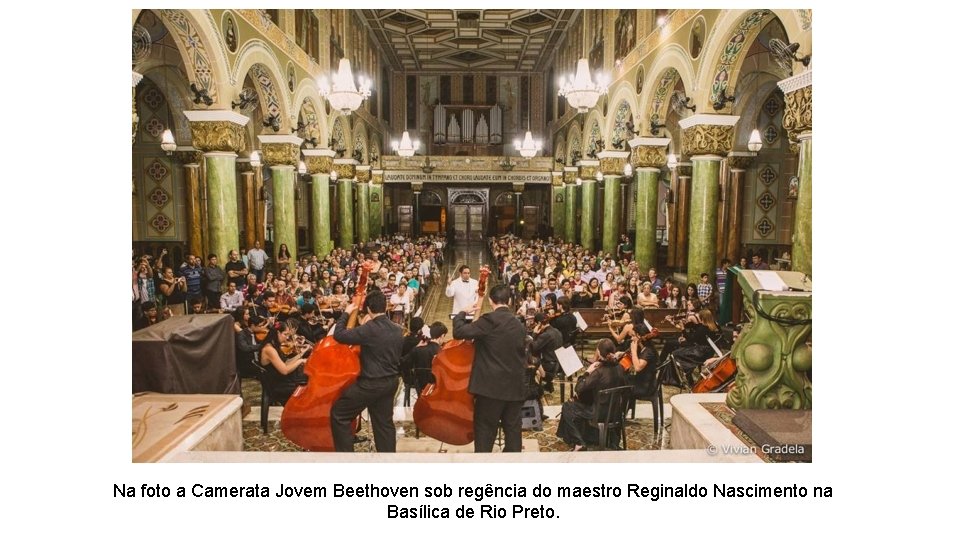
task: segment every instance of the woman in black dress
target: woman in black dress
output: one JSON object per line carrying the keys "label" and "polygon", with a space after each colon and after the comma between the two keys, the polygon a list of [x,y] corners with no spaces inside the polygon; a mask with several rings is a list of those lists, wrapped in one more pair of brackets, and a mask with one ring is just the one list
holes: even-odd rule
{"label": "woman in black dress", "polygon": [[575,397],[562,405],[560,421],[556,434],[576,451],[582,450],[586,443],[584,436],[588,427],[588,423],[593,417],[598,393],[604,390],[627,385],[624,371],[620,364],[612,339],[605,338],[600,341],[594,354],[593,363],[587,368],[585,376],[579,378],[574,391]]}
{"label": "woman in black dress", "polygon": [[309,349],[304,349],[289,358],[284,356],[282,344],[293,342],[298,326],[297,321],[293,319],[289,319],[270,329],[260,354],[260,365],[264,367],[262,382],[271,400],[276,402],[285,403],[297,386],[306,383],[306,377],[303,372],[302,366],[306,363]]}

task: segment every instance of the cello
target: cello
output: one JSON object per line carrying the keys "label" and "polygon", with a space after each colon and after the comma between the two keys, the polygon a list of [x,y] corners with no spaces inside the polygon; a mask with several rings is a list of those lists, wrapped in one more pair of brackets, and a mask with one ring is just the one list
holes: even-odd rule
{"label": "cello", "polygon": [[709,366],[703,366],[703,378],[695,384],[692,390],[695,393],[711,393],[725,390],[733,381],[737,371],[736,361],[729,352]]}
{"label": "cello", "polygon": [[[331,408],[340,397],[345,389],[355,382],[360,372],[359,346],[349,346],[338,342],[329,334],[316,344],[303,372],[308,376],[308,383],[296,388],[284,407],[281,419],[281,429],[287,439],[305,449],[312,451],[335,451],[331,426]],[[365,299],[369,272],[373,261],[365,261],[361,268],[353,301],[356,306],[361,307]],[[358,311],[353,311],[347,323],[347,328],[356,327]]]}
{"label": "cello", "polygon": [[[619,363],[625,372],[630,372],[633,368],[633,363],[632,358],[629,353],[622,356]],[[636,340],[637,338],[640,344],[659,337],[659,331],[657,328],[653,328],[650,332],[641,336],[642,335],[637,335]]]}
{"label": "cello", "polygon": [[[446,343],[433,359],[432,372],[436,382],[425,386],[415,404],[413,413],[414,421],[420,432],[444,443],[455,445],[465,445],[474,441],[474,399],[468,388],[475,351],[474,342],[467,340],[451,340]],[[477,294],[479,300],[483,298],[490,269],[485,265],[480,270]]]}

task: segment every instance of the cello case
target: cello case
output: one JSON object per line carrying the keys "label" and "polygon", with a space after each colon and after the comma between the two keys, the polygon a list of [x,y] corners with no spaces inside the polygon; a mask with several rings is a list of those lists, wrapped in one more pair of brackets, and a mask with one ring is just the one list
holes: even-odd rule
{"label": "cello case", "polygon": [[[331,426],[331,409],[344,390],[355,382],[360,372],[359,347],[341,344],[330,335],[323,338],[315,347],[304,369],[309,381],[295,390],[284,407],[280,425],[285,437],[305,450],[330,452],[335,450]],[[369,259],[363,263],[352,303],[360,307],[365,299],[368,277],[373,264]],[[355,327],[357,312],[352,314],[347,328]]]}
{"label": "cello case", "polygon": [[[432,370],[436,382],[426,386],[420,394],[414,408],[414,421],[420,432],[444,443],[454,445],[465,445],[474,441],[474,399],[468,388],[475,350],[474,342],[466,340],[451,340],[445,344],[433,359]],[[480,269],[480,277],[478,281],[478,298],[482,299],[485,293],[486,283],[490,270],[486,265]]]}

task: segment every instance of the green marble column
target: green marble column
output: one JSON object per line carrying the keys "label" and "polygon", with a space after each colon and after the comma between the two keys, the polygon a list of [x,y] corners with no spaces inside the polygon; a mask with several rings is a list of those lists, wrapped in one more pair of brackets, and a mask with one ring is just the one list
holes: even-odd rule
{"label": "green marble column", "polygon": [[688,262],[687,273],[689,282],[698,282],[700,274],[705,272],[710,275],[713,282],[716,263],[717,209],[719,194],[719,178],[721,157],[714,155],[692,156],[692,177],[690,193],[690,210],[688,234]]}
{"label": "green marble column", "polygon": [[369,217],[370,229],[370,234],[372,238],[377,238],[381,236],[382,232],[382,215],[383,193],[383,184],[371,183],[370,188]]}
{"label": "green marble column", "polygon": [[799,137],[800,141],[799,158],[799,190],[795,207],[796,213],[793,238],[792,255],[792,265],[791,269],[812,276],[812,133],[805,133]]}
{"label": "green marble column", "polygon": [[311,225],[314,242],[313,251],[320,258],[325,257],[334,248],[331,240],[330,229],[331,220],[330,205],[329,174],[325,173],[312,174],[312,203],[314,218]]}
{"label": "green marble column", "polygon": [[565,189],[563,185],[551,187],[551,221],[554,237],[565,237],[565,202],[558,202],[558,196],[565,201]]}
{"label": "green marble column", "polygon": [[296,171],[292,165],[272,165],[271,169],[273,189],[274,255],[272,255],[275,261],[281,244],[286,244],[291,257],[288,267],[291,271],[295,266],[298,251],[296,246],[297,238],[296,232],[295,195]]}
{"label": "green marble column", "polygon": [[621,215],[621,175],[604,175],[604,218],[602,226],[602,248],[605,253],[616,253],[619,236]]}
{"label": "green marble column", "polygon": [[351,248],[354,243],[353,194],[354,179],[341,179],[338,184],[339,208],[339,246],[345,248]]}
{"label": "green marble column", "polygon": [[[231,152],[210,152],[204,154],[206,172],[208,224],[208,244],[210,252],[216,254],[220,261],[228,260],[228,251],[239,248],[238,195],[235,163],[237,155]],[[206,260],[207,253],[196,253]]]}
{"label": "green marble column", "polygon": [[364,244],[368,242],[370,238],[369,204],[370,186],[369,182],[357,182],[356,186],[357,190],[357,209],[356,214],[357,220],[358,242]]}
{"label": "green marble column", "polygon": [[577,196],[577,186],[573,183],[567,183],[564,188],[565,192],[565,201],[564,218],[565,222],[564,231],[564,238],[566,242],[577,243],[576,220]]}
{"label": "green marble column", "polygon": [[596,250],[595,243],[596,202],[597,182],[595,179],[584,179],[581,186],[582,204],[581,203],[580,244],[591,251]]}
{"label": "green marble column", "polygon": [[657,246],[656,242],[657,220],[658,186],[660,170],[652,167],[645,167],[636,169],[635,180],[637,185],[635,255],[640,270],[656,267],[657,257]]}

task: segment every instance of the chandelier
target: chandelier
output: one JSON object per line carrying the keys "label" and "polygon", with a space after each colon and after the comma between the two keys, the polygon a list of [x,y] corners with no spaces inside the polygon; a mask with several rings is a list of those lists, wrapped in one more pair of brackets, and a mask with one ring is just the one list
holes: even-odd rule
{"label": "chandelier", "polygon": [[413,156],[415,152],[419,149],[420,144],[419,141],[411,141],[408,131],[404,131],[399,144],[395,139],[392,143],[392,149],[399,155],[403,157],[408,157]]}
{"label": "chandelier", "polygon": [[514,140],[514,147],[518,150],[520,155],[525,158],[530,158],[535,156],[542,148],[542,144],[540,140],[534,140],[530,131],[526,131],[522,144],[520,140]]}
{"label": "chandelier", "polygon": [[751,134],[747,145],[749,150],[752,152],[759,152],[762,148],[762,140],[758,129],[754,129]]}
{"label": "chandelier", "polygon": [[576,75],[566,80],[562,77],[559,82],[558,96],[566,98],[570,106],[576,108],[579,114],[587,111],[595,106],[600,96],[606,94],[607,88],[605,76],[598,74],[596,84],[591,79],[587,58],[580,58],[577,63]]}
{"label": "chandelier", "polygon": [[332,107],[345,115],[348,115],[359,108],[365,98],[371,96],[371,81],[361,76],[359,80],[359,89],[355,84],[349,60],[343,57],[339,62],[339,69],[332,77],[332,88],[324,76],[319,82],[319,94],[326,98]]}

